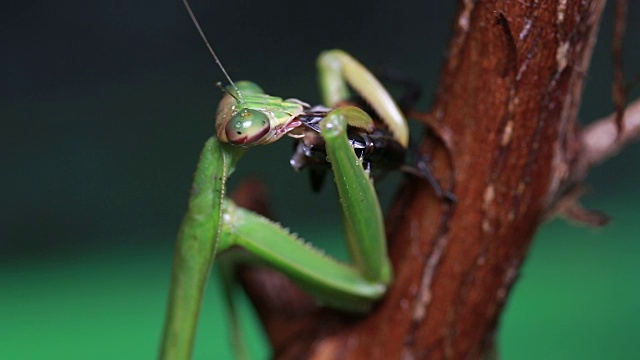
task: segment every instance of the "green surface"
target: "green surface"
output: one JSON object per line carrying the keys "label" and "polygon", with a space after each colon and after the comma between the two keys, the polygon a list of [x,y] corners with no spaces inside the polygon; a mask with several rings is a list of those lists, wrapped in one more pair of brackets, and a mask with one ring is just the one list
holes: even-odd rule
{"label": "green surface", "polygon": [[[0,359],[151,359],[156,355],[164,313],[171,256],[171,248],[120,247],[40,262],[26,260],[3,263],[0,269],[0,288],[2,292],[0,299]],[[504,359],[624,359],[636,353],[638,336],[640,332],[640,266],[636,263],[640,249],[640,225],[635,216],[636,204],[620,200],[607,208],[615,220],[605,229],[591,229],[571,226],[561,221],[554,221],[543,228],[536,241],[511,298],[500,331],[500,351]],[[195,359],[226,359],[230,354],[225,329],[227,320],[217,284],[213,280],[207,294],[197,344]],[[267,351],[258,329],[252,328],[252,352],[258,358],[266,358]],[[245,323],[255,326],[245,305]],[[157,237],[162,240],[171,234]]]}
{"label": "green surface", "polygon": [[[171,249],[152,252],[143,248],[127,248],[77,255],[72,259],[39,263],[26,261],[14,264],[3,264],[0,268],[0,287],[2,295],[0,299],[0,359],[151,359],[157,356],[167,298],[171,260]],[[207,293],[194,359],[223,359],[231,357],[225,331],[228,319],[221,305],[223,300],[217,283],[213,282]],[[249,338],[252,344],[264,344],[261,348],[251,348],[257,354],[266,352],[264,343],[256,329],[250,327]],[[256,326],[255,321],[245,315],[244,320],[250,326]]]}
{"label": "green surface", "polygon": [[637,339],[640,334],[640,269],[638,262],[640,251],[640,224],[637,217],[639,213],[637,202],[620,199],[616,204],[609,204],[609,212],[613,217],[612,223],[604,229],[593,229],[574,226],[558,220],[543,227],[538,235],[507,307],[500,331],[500,348],[503,359],[622,359],[633,358],[637,352]]}

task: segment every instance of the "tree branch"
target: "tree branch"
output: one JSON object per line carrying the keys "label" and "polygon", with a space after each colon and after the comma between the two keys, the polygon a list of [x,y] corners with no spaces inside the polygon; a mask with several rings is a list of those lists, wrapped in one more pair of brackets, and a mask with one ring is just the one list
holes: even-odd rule
{"label": "tree branch", "polygon": [[407,177],[386,220],[389,248],[394,270],[394,283],[374,312],[359,320],[337,312],[311,306],[294,296],[279,296],[287,291],[279,291],[277,304],[272,301],[274,295],[263,283],[245,278],[245,284],[272,341],[276,358],[335,359],[477,359],[494,352],[494,334],[500,314],[538,225],[565,200],[574,195],[591,166],[613,154],[640,132],[640,106],[637,101],[627,109],[623,135],[616,141],[615,114],[580,132],[576,120],[584,81],[604,4],[604,0],[511,2],[461,0],[448,53],[443,66],[435,104],[431,113],[421,118],[435,128],[442,139],[425,136],[421,150],[430,154],[435,174],[442,184],[450,184],[459,200],[454,206],[438,199],[429,185],[420,179]]}
{"label": "tree branch", "polygon": [[617,116],[617,112],[612,114],[593,123],[584,130],[581,135],[582,149],[575,171],[577,175],[585,176],[588,171],[592,166],[602,162],[618,153],[620,150],[630,142],[637,140],[640,136],[640,99],[631,103],[624,111],[620,135],[618,135]]}

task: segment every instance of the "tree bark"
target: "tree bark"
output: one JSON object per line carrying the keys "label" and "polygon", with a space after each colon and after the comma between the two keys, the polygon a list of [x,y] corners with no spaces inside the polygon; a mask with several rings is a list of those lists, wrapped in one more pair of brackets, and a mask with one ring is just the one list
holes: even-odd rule
{"label": "tree bark", "polygon": [[583,85],[604,4],[602,0],[481,1],[462,0],[455,18],[451,42],[442,70],[436,101],[431,113],[415,116],[436,129],[437,137],[425,132],[422,150],[432,155],[432,165],[440,182],[454,192],[459,200],[453,205],[437,198],[427,182],[413,177],[406,178],[387,219],[387,230],[395,277],[391,289],[373,313],[363,318],[355,318],[333,311],[315,307],[312,301],[276,273],[248,269],[242,273],[243,282],[258,311],[274,347],[274,357],[286,359],[476,359],[493,354],[496,324],[536,230],[542,221],[557,210],[570,215],[577,207],[575,194],[593,160],[585,159],[588,144],[576,121]]}

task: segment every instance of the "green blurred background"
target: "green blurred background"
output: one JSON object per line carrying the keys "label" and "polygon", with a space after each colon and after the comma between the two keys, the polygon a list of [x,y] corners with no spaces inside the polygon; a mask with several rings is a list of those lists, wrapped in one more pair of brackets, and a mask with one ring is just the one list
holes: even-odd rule
{"label": "green blurred background", "polygon": [[[180,2],[88,2],[73,0],[65,2],[20,2],[5,4],[0,35],[3,44],[2,116],[2,215],[0,219],[0,359],[154,359],[162,326],[175,233],[186,204],[187,192],[199,149],[212,131],[214,111],[220,95],[213,83],[223,79],[203,45]],[[594,170],[587,180],[592,192],[585,197],[586,206],[606,211],[614,220],[602,230],[577,227],[558,220],[543,225],[502,318],[499,342],[503,359],[621,359],[637,353],[640,313],[640,245],[638,144],[632,145],[619,156]],[[256,80],[270,93],[317,102],[314,61],[321,49],[344,48],[369,65],[392,66],[420,80],[426,92],[420,107],[426,109],[434,91],[454,9],[404,0],[357,3],[341,1],[307,2],[221,2],[198,0],[192,5],[232,78]],[[321,195],[310,194],[306,180],[289,169],[290,142],[250,152],[232,181],[258,175],[269,185],[276,215],[284,223],[312,240],[340,234],[335,192],[326,188]],[[611,113],[609,44],[612,11],[607,9],[580,116],[586,122]],[[206,299],[196,353],[196,359],[222,359],[230,357],[225,330],[227,320],[214,280]],[[626,48],[627,74],[639,74],[640,7],[632,1]],[[247,307],[243,320],[250,324],[256,358],[268,357],[265,343]],[[381,192],[387,205],[399,178],[395,176],[382,183]],[[327,233],[327,223],[336,224],[332,233]]]}

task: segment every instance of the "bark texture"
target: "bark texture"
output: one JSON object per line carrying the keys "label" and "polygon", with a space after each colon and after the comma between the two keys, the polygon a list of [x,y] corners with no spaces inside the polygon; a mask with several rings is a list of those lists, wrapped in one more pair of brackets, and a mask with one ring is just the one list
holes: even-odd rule
{"label": "bark texture", "polygon": [[388,294],[373,313],[363,318],[351,318],[330,310],[316,308],[308,298],[276,273],[248,269],[242,273],[244,284],[256,306],[274,347],[274,357],[287,359],[477,359],[492,353],[497,322],[538,225],[553,212],[576,208],[575,193],[592,162],[580,157],[587,152],[576,119],[585,76],[604,4],[598,0],[481,1],[461,0],[453,25],[453,34],[443,67],[436,101],[431,113],[414,116],[437,129],[438,137],[424,135],[423,150],[432,154],[436,177],[456,194],[458,201],[454,206],[435,197],[429,183],[407,176],[386,222],[395,280]]}

